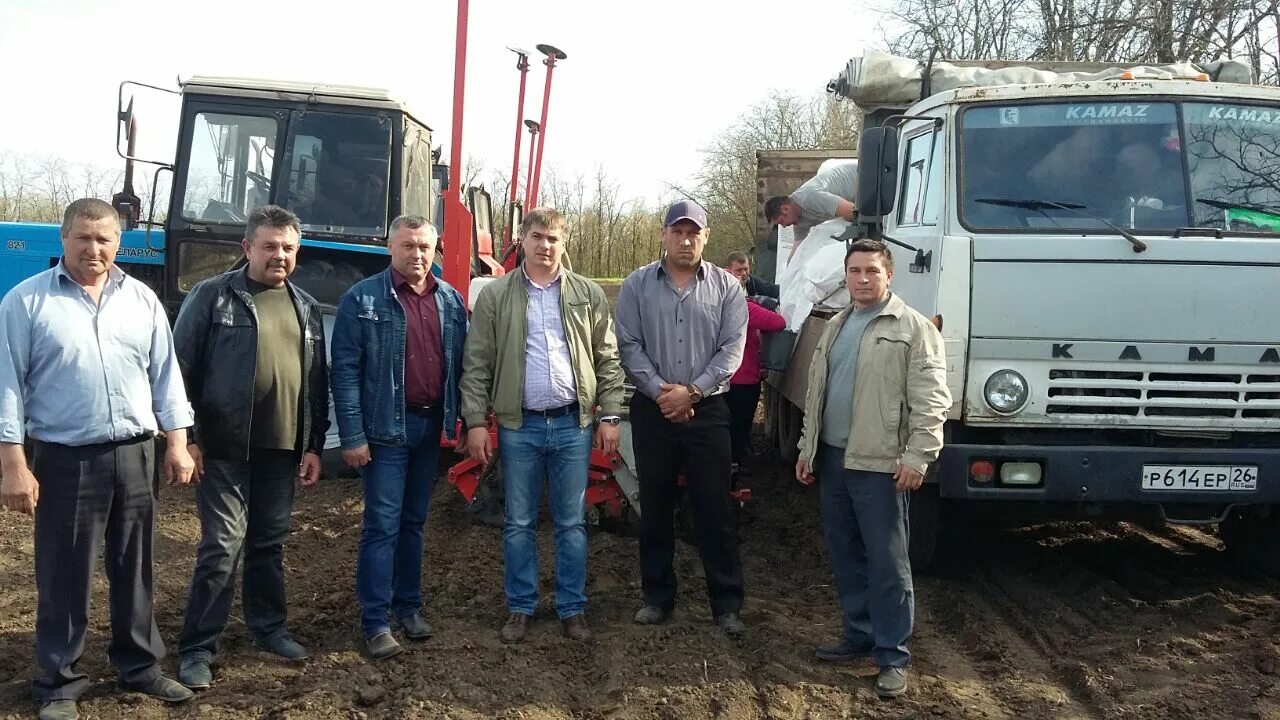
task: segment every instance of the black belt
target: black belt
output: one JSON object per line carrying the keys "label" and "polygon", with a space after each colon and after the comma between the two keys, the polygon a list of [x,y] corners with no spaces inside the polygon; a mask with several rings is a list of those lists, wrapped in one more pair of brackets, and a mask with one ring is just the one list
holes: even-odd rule
{"label": "black belt", "polygon": [[437,402],[431,404],[418,406],[406,405],[406,413],[422,417],[432,417],[443,412],[443,408],[442,403]]}
{"label": "black belt", "polygon": [[575,402],[564,406],[543,410],[538,410],[523,408],[523,413],[540,417],[553,418],[560,417],[578,412],[579,405]]}

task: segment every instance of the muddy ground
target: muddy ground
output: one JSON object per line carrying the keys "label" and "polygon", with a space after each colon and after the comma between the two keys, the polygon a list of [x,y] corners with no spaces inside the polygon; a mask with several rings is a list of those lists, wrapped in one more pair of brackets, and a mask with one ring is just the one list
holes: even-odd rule
{"label": "muddy ground", "polygon": [[[940,572],[916,577],[917,626],[912,690],[897,702],[882,702],[873,697],[871,664],[829,666],[810,660],[813,647],[837,634],[837,611],[818,520],[816,490],[799,488],[775,465],[768,465],[753,484],[756,494],[742,529],[748,596],[744,612],[750,635],[735,644],[712,627],[690,547],[677,551],[682,583],[677,621],[656,630],[629,622],[639,600],[636,540],[603,532],[592,536],[588,588],[597,642],[583,646],[561,637],[549,603],[550,527],[543,526],[544,606],[525,644],[505,647],[496,637],[502,614],[500,530],[470,524],[458,494],[443,479],[437,486],[428,526],[425,579],[428,617],[438,634],[387,663],[372,665],[359,652],[352,582],[362,502],[355,481],[334,479],[299,495],[287,552],[292,630],[315,654],[306,665],[290,665],[253,650],[240,620],[229,630],[215,687],[179,709],[115,692],[105,653],[108,640],[105,581],[99,578],[87,651],[81,665],[96,681],[80,708],[87,718],[411,718],[777,718],[1280,718],[1276,583],[1237,572],[1211,530],[1058,523],[969,534]],[[35,671],[31,653],[35,607],[30,520],[0,512],[0,718],[23,717],[35,712],[26,688]],[[158,622],[171,649],[178,630],[198,532],[191,489],[167,489],[162,497],[157,546]]]}

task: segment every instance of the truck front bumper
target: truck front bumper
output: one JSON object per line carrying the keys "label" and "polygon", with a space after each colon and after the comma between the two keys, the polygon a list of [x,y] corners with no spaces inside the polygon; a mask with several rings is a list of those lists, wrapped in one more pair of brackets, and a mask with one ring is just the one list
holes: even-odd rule
{"label": "truck front bumper", "polygon": [[[1280,503],[1280,449],[1190,448],[1106,446],[1066,446],[954,444],[945,446],[940,456],[938,480],[941,497],[951,499],[1094,503],[1198,504],[1228,505]],[[1256,483],[1252,490],[1233,489],[1214,482],[1202,483],[1215,489],[1200,487],[1143,489],[1144,466],[1199,468],[1256,468]],[[1001,480],[1001,467],[1007,463],[1039,464],[1040,479],[1036,485],[1005,484]],[[978,481],[972,472],[974,463],[989,462],[996,472],[989,482]]]}

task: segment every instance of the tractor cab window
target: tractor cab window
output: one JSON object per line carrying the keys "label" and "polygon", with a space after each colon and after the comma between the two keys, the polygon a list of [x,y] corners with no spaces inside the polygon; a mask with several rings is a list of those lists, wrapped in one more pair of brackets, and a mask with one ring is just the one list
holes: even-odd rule
{"label": "tractor cab window", "polygon": [[388,221],[388,194],[392,124],[388,117],[307,111],[294,111],[290,124],[285,157],[284,189],[279,196],[279,203],[299,216],[304,236],[309,232],[370,237],[385,237]]}
{"label": "tractor cab window", "polygon": [[226,224],[245,224],[250,210],[270,202],[272,172],[277,134],[277,121],[271,117],[249,116],[202,112],[195,115],[182,210],[183,217],[193,221]]}
{"label": "tractor cab window", "polygon": [[[432,221],[433,195],[433,169],[430,131],[419,125],[407,121],[406,126],[402,165],[406,183],[403,198],[403,213],[421,215]],[[436,231],[443,229],[437,226]]]}

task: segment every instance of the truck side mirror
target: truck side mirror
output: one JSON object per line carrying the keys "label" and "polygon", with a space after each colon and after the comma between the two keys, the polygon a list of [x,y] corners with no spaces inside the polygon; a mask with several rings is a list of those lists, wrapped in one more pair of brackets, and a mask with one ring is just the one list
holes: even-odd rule
{"label": "truck side mirror", "polygon": [[898,170],[898,146],[899,136],[897,127],[872,127],[863,131],[859,144],[858,203],[859,224],[878,224],[881,218],[891,213],[895,204]]}

